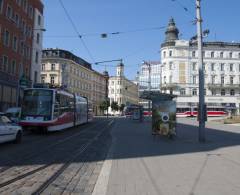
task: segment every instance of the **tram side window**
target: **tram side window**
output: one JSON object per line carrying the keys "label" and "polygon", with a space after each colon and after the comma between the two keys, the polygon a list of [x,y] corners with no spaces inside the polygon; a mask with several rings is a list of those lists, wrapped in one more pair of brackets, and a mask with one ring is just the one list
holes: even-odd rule
{"label": "tram side window", "polygon": [[60,110],[60,95],[58,94],[56,94],[56,96],[54,108],[54,118],[57,118],[59,116]]}
{"label": "tram side window", "polygon": [[58,99],[60,99],[59,110],[59,115],[63,115],[61,114],[68,112],[73,112],[74,110],[74,98],[69,97],[61,94],[59,94],[60,98]]}

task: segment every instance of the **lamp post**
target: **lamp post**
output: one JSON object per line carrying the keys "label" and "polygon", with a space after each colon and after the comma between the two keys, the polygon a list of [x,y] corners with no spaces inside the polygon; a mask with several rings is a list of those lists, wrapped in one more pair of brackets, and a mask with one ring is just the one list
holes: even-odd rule
{"label": "lamp post", "polygon": [[205,142],[205,115],[206,115],[204,91],[204,78],[203,67],[203,63],[202,46],[203,48],[202,41],[202,24],[201,11],[200,0],[196,0],[196,6],[197,24],[197,29],[198,47],[198,58],[199,76],[199,107],[198,111],[199,119],[199,142]]}

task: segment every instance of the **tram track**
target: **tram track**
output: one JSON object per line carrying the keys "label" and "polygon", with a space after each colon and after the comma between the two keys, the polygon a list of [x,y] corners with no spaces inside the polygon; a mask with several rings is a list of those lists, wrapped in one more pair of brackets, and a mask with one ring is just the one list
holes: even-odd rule
{"label": "tram track", "polygon": [[[52,144],[47,146],[48,147],[37,151],[36,150],[33,154],[32,152],[27,154],[24,158],[20,158],[22,159],[16,161],[16,159],[7,161],[7,162],[2,163],[0,164],[5,164],[9,166],[5,166],[1,168],[0,169],[0,174],[8,170],[13,167],[12,164],[22,164],[27,161],[27,160],[35,157],[38,156],[43,153],[62,142],[66,142],[64,141],[70,139],[73,137],[78,135],[79,134],[83,133],[89,129],[96,127],[97,125],[101,125],[101,124],[106,122],[106,120],[103,121],[99,123],[89,126],[82,130],[77,132],[78,133],[71,134],[67,137],[63,137],[63,139],[57,140],[58,141]],[[37,140],[39,139],[39,137],[30,142],[30,144],[34,142],[36,144],[40,144],[45,142],[48,141],[48,140],[44,139]],[[20,153],[22,152],[20,151],[24,151],[28,149],[29,145],[27,145],[19,151],[17,152]],[[52,141],[50,137],[49,139],[49,141]],[[66,132],[62,132],[65,133],[67,133],[67,129]],[[59,138],[54,138],[57,139]],[[75,126],[74,128],[76,128]],[[1,174],[0,176],[1,178]]]}
{"label": "tram track", "polygon": [[60,175],[67,169],[72,162],[73,161],[77,158],[95,141],[112,125],[113,121],[113,119],[108,125],[106,129],[100,132],[91,140],[79,149],[68,161],[69,162],[64,163],[50,178],[39,187],[36,191],[31,194],[34,195],[39,195],[47,189],[49,185],[53,183],[59,176]]}
{"label": "tram track", "polygon": [[[43,186],[46,186],[50,184],[53,181],[68,167],[72,160],[73,160],[79,156],[79,155],[85,151],[87,147],[99,137],[105,130],[102,131],[97,134],[97,135],[92,138],[85,144],[75,152],[75,155],[71,156],[68,161],[64,163],[56,173],[42,185],[41,189],[37,191],[36,192],[40,191],[46,187]],[[39,167],[29,171],[23,174],[17,176],[4,182],[0,183],[0,188],[2,188],[14,183],[25,178],[35,174],[36,173],[40,172],[45,169],[55,164],[54,159],[53,162],[50,163]],[[46,147],[42,153],[47,151],[45,150],[50,150],[51,148],[65,143],[69,141],[71,141],[72,138],[75,138],[82,135],[91,129],[98,127],[101,128],[101,126],[105,127],[106,125],[106,121],[104,121],[99,124],[96,124],[82,131],[58,141],[58,142],[51,145],[47,148]],[[109,123],[107,120],[108,123],[108,127],[113,121],[112,119]],[[36,154],[33,156],[38,156],[39,154],[40,153]],[[11,167],[5,170],[5,171],[11,168]],[[31,155],[30,159],[32,157]],[[0,177],[1,179],[1,175]]]}

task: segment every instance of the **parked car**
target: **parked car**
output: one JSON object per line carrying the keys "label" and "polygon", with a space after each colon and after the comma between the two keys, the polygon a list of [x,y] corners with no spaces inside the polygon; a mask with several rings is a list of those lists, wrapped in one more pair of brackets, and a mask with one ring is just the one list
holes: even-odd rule
{"label": "parked car", "polygon": [[20,107],[13,107],[8,109],[7,109],[6,113],[5,111],[7,117],[12,121],[15,123],[18,123],[19,122],[21,109]]}
{"label": "parked car", "polygon": [[14,141],[14,143],[20,143],[22,139],[22,128],[18,125],[12,122],[4,113],[0,113],[0,143],[8,142],[10,141]]}

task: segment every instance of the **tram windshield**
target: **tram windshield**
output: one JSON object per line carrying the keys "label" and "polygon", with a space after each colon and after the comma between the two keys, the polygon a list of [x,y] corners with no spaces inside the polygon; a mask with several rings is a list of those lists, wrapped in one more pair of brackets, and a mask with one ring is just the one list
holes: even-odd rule
{"label": "tram windshield", "polygon": [[51,117],[52,103],[53,92],[52,90],[34,89],[24,90],[24,96],[22,110],[21,116],[23,118],[27,116],[43,116],[48,118]]}

